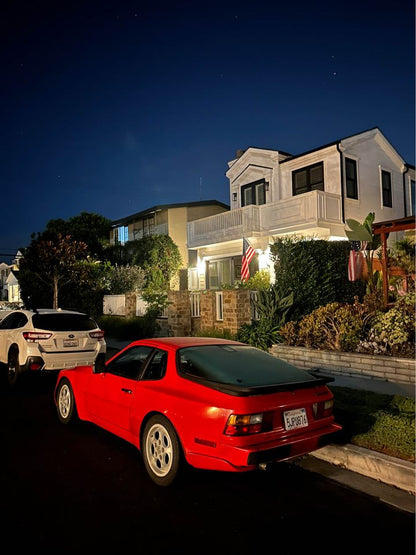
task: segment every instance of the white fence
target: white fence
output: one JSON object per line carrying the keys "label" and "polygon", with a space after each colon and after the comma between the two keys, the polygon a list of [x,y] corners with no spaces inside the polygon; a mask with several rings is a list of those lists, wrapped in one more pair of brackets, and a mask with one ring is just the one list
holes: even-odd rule
{"label": "white fence", "polygon": [[[125,295],[105,295],[103,301],[103,313],[106,315],[125,316],[126,312],[125,306],[126,302]],[[147,308],[147,304],[138,294],[136,297],[136,316],[143,316],[146,312]]]}

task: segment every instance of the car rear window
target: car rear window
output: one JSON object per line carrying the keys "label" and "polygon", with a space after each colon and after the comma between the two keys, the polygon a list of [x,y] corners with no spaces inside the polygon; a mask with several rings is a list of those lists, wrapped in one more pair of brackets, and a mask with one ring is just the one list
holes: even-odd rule
{"label": "car rear window", "polygon": [[97,323],[91,318],[85,315],[79,314],[73,314],[58,313],[54,314],[35,314],[32,319],[34,328],[53,331],[86,331],[98,328]]}
{"label": "car rear window", "polygon": [[317,383],[317,379],[309,373],[265,352],[250,346],[230,345],[210,345],[184,348],[179,351],[179,357],[178,361],[180,373],[185,375],[220,384],[232,386],[241,389],[248,388],[260,388],[271,386],[290,384],[304,384],[308,382]]}

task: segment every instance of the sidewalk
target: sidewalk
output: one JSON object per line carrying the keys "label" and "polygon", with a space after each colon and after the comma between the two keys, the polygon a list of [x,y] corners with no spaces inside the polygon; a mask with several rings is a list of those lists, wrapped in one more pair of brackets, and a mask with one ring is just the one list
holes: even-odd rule
{"label": "sidewalk", "polygon": [[[373,451],[349,444],[343,445],[335,445],[331,444],[312,453],[315,458],[322,460],[362,475],[395,487],[415,495],[416,490],[415,483],[415,464],[410,462],[395,458]],[[335,379],[329,385],[340,386],[393,395],[398,395],[415,398],[415,388],[413,384],[402,384],[373,379],[345,377],[321,369],[320,373]]]}

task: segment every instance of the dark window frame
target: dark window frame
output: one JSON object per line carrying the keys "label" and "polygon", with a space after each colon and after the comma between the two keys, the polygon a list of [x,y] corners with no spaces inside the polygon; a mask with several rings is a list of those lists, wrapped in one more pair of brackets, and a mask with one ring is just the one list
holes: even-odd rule
{"label": "dark window frame", "polygon": [[387,207],[392,208],[392,173],[387,170],[381,170],[381,177],[382,197],[382,201],[383,207]]}
{"label": "dark window frame", "polygon": [[[293,196],[295,196],[316,190],[324,191],[325,180],[324,177],[324,165],[323,161],[321,161],[292,171],[292,192]],[[320,181],[313,182],[312,176],[312,171],[319,167],[321,168],[321,176],[322,176]],[[298,187],[296,180],[301,173],[305,173],[305,185],[302,187]]]}
{"label": "dark window frame", "polygon": [[[266,181],[264,178],[241,186],[241,207],[252,205],[257,205],[257,206],[266,204]],[[246,203],[245,198],[245,192],[251,189],[252,202]],[[262,198],[259,199],[258,191],[258,187],[262,185]]]}
{"label": "dark window frame", "polygon": [[349,158],[345,158],[345,164],[346,186],[346,194],[347,198],[358,200],[358,170],[357,161],[353,159]]}

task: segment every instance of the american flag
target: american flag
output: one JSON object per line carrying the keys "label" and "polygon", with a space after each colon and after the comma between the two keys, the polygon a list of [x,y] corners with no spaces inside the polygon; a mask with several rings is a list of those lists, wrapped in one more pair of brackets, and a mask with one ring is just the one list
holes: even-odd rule
{"label": "american flag", "polygon": [[243,252],[242,259],[241,276],[241,280],[244,282],[248,280],[250,274],[249,269],[249,265],[251,261],[255,255],[255,251],[247,239],[243,238]]}
{"label": "american flag", "polygon": [[364,259],[363,252],[367,246],[367,241],[351,241],[351,246],[348,263],[348,277],[349,281],[356,281],[362,278]]}

